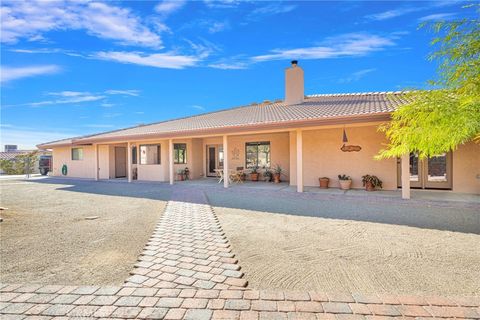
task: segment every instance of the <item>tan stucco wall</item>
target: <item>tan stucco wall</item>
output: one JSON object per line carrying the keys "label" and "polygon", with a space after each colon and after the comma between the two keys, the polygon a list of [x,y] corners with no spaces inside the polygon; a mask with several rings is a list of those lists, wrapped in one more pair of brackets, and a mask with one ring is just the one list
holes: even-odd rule
{"label": "tan stucco wall", "polygon": [[325,176],[330,178],[330,187],[339,187],[337,174],[347,174],[353,178],[352,188],[363,188],[361,178],[364,174],[372,174],[378,176],[383,182],[383,188],[387,190],[393,190],[397,188],[397,174],[396,159],[391,159],[378,161],[373,159],[383,145],[386,141],[384,135],[378,132],[376,126],[370,126],[366,127],[350,127],[345,129],[348,137],[348,145],[359,145],[362,149],[358,152],[342,152],[340,149],[343,143],[342,138],[343,128],[308,131],[303,131],[303,174],[305,186],[319,186],[319,178]]}
{"label": "tan stucco wall", "polygon": [[140,164],[140,156],[137,157],[137,179],[145,181],[164,181],[168,180],[168,141],[162,140],[157,141],[138,141],[134,142],[138,149],[139,150],[140,145],[149,144],[160,144],[160,164],[149,164],[151,165]]}
{"label": "tan stucco wall", "polygon": [[61,170],[63,165],[66,164],[67,166],[67,177],[90,178],[94,178],[94,170],[95,166],[94,163],[95,155],[93,146],[82,146],[83,150],[83,160],[71,160],[71,147],[65,147],[55,148],[52,150],[53,158],[53,176],[62,176]]}
{"label": "tan stucco wall", "polygon": [[[224,156],[228,156],[229,164],[229,169],[235,169],[238,167],[242,167],[246,168],[245,149],[245,144],[248,142],[252,142],[269,141],[271,149],[271,165],[273,169],[278,163],[284,170],[285,176],[282,177],[282,180],[287,181],[289,180],[290,163],[289,152],[289,136],[287,132],[283,133],[262,134],[239,136],[228,136],[228,143],[229,153]],[[209,138],[203,139],[203,156],[205,157],[206,145],[222,145],[224,141],[220,138]],[[206,169],[206,164],[203,160],[204,173]]]}
{"label": "tan stucco wall", "polygon": [[480,144],[471,142],[461,146],[453,152],[453,158],[452,162],[453,170],[453,176],[452,180],[453,186],[452,191],[463,193],[471,193],[480,194]]}

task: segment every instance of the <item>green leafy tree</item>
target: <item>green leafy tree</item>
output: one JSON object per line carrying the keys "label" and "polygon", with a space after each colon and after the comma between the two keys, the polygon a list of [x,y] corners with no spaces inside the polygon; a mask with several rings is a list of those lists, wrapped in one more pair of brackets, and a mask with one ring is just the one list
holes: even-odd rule
{"label": "green leafy tree", "polygon": [[[406,92],[404,97],[407,103],[392,113],[392,121],[383,125],[378,129],[385,133],[390,143],[377,155],[377,159],[399,157],[414,151],[422,158],[437,155],[454,150],[460,145],[473,140],[480,141],[480,19],[475,19],[464,19],[456,21],[445,21],[421,25],[420,28],[428,28],[436,34],[431,44],[437,47],[436,51],[430,56],[431,60],[439,61],[438,79],[428,82],[436,88],[432,90],[418,90]],[[471,4],[468,9],[474,10],[476,14],[480,14],[480,4]]]}
{"label": "green leafy tree", "polygon": [[10,160],[0,160],[0,167],[4,172],[4,173],[9,175],[33,173],[36,163],[38,156],[36,151],[30,153],[22,155],[17,156]]}

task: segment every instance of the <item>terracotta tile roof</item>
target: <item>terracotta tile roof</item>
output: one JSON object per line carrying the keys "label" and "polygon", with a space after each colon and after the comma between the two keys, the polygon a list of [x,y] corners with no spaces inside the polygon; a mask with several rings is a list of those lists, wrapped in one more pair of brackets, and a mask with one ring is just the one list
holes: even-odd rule
{"label": "terracotta tile roof", "polygon": [[0,160],[10,160],[14,159],[19,156],[28,154],[34,151],[35,150],[18,150],[14,151],[10,151],[0,152]]}
{"label": "terracotta tile roof", "polygon": [[[78,143],[102,140],[115,139],[139,136],[152,136],[213,130],[238,128],[260,125],[264,126],[285,124],[289,122],[311,122],[337,118],[371,115],[389,114],[405,102],[402,92],[374,92],[370,93],[342,94],[323,94],[307,96],[304,103],[296,105],[286,105],[283,101],[267,102],[228,109],[184,118],[166,121],[119,130],[73,139],[73,142]],[[47,143],[39,146],[52,146],[59,143]],[[60,141],[61,144],[69,144],[68,139]]]}

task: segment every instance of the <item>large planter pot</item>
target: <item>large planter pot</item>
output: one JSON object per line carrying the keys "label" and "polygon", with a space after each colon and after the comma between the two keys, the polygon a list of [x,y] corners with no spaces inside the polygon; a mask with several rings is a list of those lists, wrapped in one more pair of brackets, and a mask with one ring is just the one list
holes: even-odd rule
{"label": "large planter pot", "polygon": [[366,191],[374,191],[375,189],[375,188],[371,182],[366,182],[365,187],[366,187]]}
{"label": "large planter pot", "polygon": [[259,175],[258,173],[250,173],[250,177],[251,181],[258,181]]}
{"label": "large planter pot", "polygon": [[339,180],[340,188],[343,190],[349,190],[351,188],[352,180]]}
{"label": "large planter pot", "polygon": [[329,182],[329,178],[319,178],[320,188],[325,189],[329,188],[328,187]]}
{"label": "large planter pot", "polygon": [[273,175],[274,183],[279,183],[281,182],[280,178],[280,174],[275,174]]}
{"label": "large planter pot", "polygon": [[177,180],[180,181],[184,181],[184,175],[182,174],[178,174],[177,176]]}

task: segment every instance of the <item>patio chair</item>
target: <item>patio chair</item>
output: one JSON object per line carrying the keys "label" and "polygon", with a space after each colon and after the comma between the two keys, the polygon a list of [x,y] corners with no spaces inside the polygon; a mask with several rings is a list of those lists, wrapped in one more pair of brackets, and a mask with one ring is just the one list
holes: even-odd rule
{"label": "patio chair", "polygon": [[[232,182],[239,183],[243,183],[242,177],[243,173],[243,167],[237,167],[237,170],[231,173],[230,175],[230,179]],[[240,170],[238,169],[241,168]]]}

